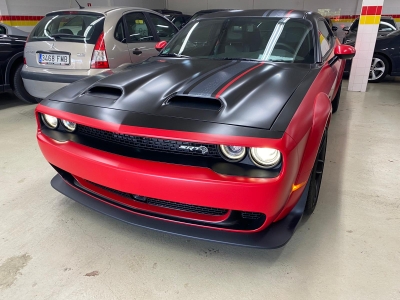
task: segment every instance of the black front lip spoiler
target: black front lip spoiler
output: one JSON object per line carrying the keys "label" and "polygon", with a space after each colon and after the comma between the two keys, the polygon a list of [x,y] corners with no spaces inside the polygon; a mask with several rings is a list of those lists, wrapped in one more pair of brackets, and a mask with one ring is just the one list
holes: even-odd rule
{"label": "black front lip spoiler", "polygon": [[81,79],[88,77],[89,76],[73,75],[53,74],[46,74],[30,72],[27,72],[23,70],[21,72],[21,77],[24,79],[30,80],[47,82],[64,83],[72,83]]}
{"label": "black front lip spoiler", "polygon": [[61,193],[70,198],[96,211],[127,223],[145,228],[186,237],[240,246],[272,249],[282,247],[290,240],[302,218],[306,204],[309,187],[308,183],[298,203],[289,214],[283,219],[269,226],[266,230],[255,233],[249,233],[227,232],[219,230],[205,228],[152,218],[147,216],[129,212],[109,204],[99,199],[97,199],[86,194],[66,183],[60,175],[56,175],[51,182],[52,187]]}

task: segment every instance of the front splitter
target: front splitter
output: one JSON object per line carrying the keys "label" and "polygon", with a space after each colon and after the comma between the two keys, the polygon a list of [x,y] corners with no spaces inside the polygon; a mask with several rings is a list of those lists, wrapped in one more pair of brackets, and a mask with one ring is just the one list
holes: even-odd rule
{"label": "front splitter", "polygon": [[119,207],[117,205],[89,195],[70,185],[58,174],[52,179],[51,183],[52,187],[61,193],[70,198],[96,211],[127,223],[133,225],[162,232],[173,234],[184,237],[199,239],[208,241],[248,247],[272,249],[282,247],[290,240],[302,218],[306,204],[309,187],[309,182],[304,190],[298,203],[288,215],[284,219],[272,224],[266,229],[260,232],[252,233],[227,232],[222,230],[205,228],[172,221],[168,221],[131,212],[125,208]]}

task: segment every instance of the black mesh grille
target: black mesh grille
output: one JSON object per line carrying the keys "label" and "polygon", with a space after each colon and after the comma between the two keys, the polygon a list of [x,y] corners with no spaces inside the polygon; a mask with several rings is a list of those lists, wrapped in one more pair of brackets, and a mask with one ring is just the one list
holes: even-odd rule
{"label": "black mesh grille", "polygon": [[228,213],[228,210],[201,206],[185,204],[176,202],[168,201],[136,195],[123,192],[110,188],[91,182],[90,183],[98,187],[108,191],[130,199],[150,205],[155,206],[176,210],[182,211],[199,214],[217,216],[222,216]]}
{"label": "black mesh grille", "polygon": [[257,220],[258,219],[262,217],[264,215],[260,213],[250,212],[242,212],[241,214],[243,219]]}
{"label": "black mesh grille", "polygon": [[135,136],[133,135],[121,134],[79,125],[77,129],[77,134],[90,137],[97,140],[105,141],[137,149],[163,152],[168,153],[177,153],[194,156],[193,155],[198,156],[220,158],[217,148],[217,145],[209,144],[204,144],[163,139],[152,138]]}

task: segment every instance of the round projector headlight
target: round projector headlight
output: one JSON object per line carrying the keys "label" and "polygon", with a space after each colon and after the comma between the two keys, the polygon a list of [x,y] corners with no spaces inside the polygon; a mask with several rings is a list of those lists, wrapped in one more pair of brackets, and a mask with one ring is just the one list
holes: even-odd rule
{"label": "round projector headlight", "polygon": [[245,157],[246,153],[246,149],[245,147],[237,146],[232,146],[220,145],[220,149],[224,157],[229,161],[239,161]]}
{"label": "round projector headlight", "polygon": [[57,128],[58,124],[58,119],[56,117],[46,114],[42,114],[42,119],[44,123],[48,128],[53,129]]}
{"label": "round projector headlight", "polygon": [[272,168],[276,166],[280,163],[281,159],[281,154],[278,150],[270,148],[251,148],[250,153],[251,158],[255,164],[263,168]]}
{"label": "round projector headlight", "polygon": [[76,123],[65,120],[62,120],[62,124],[63,124],[67,131],[72,132],[76,130]]}

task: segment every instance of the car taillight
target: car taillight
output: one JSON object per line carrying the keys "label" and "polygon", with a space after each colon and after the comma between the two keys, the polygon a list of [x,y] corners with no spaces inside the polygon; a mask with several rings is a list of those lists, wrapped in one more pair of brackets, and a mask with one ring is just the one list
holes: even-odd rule
{"label": "car taillight", "polygon": [[24,56],[23,60],[23,64],[26,65],[27,63],[26,62],[26,58]]}
{"label": "car taillight", "polygon": [[104,33],[102,32],[99,37],[95,45],[92,56],[91,63],[91,68],[94,69],[100,69],[109,68],[109,65],[106,52],[105,45],[104,37]]}

